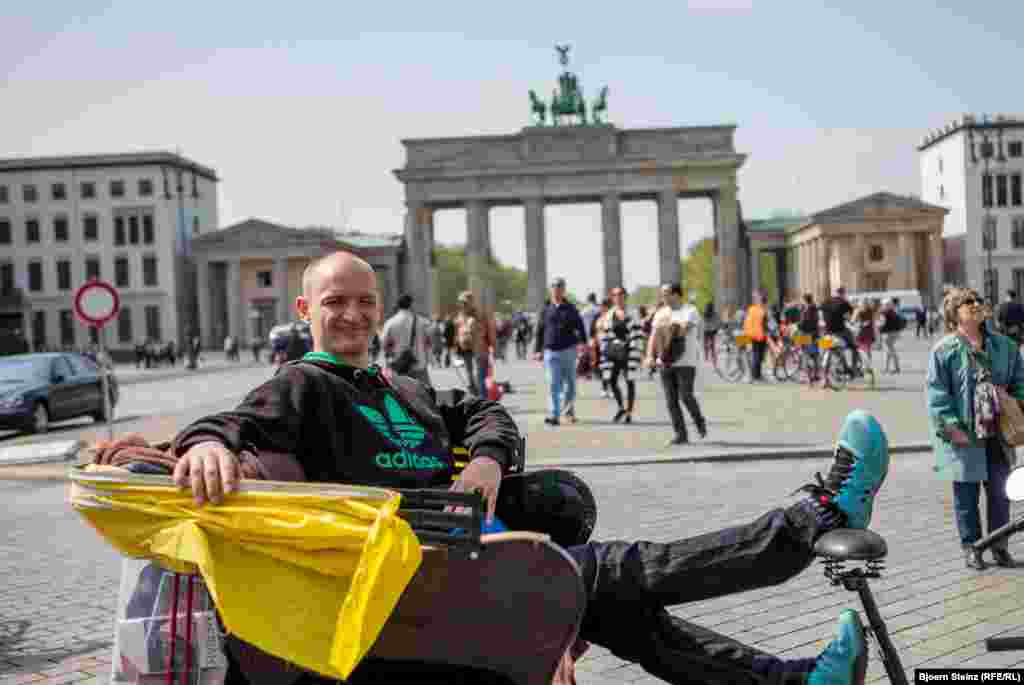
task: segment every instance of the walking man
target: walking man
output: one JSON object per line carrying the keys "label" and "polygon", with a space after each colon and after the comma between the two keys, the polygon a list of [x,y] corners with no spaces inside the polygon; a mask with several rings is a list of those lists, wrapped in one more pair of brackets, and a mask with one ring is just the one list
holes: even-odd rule
{"label": "walking man", "polygon": [[544,419],[548,425],[557,426],[563,409],[562,400],[563,386],[565,389],[564,412],[570,423],[575,423],[576,372],[577,352],[585,354],[585,344],[588,339],[580,313],[575,306],[566,299],[566,282],[564,278],[555,278],[551,285],[551,301],[539,314],[534,356],[537,361],[543,360],[550,389],[550,415]]}
{"label": "walking man", "polygon": [[[668,446],[684,445],[689,442],[686,426],[680,404],[685,405],[701,439],[707,436],[707,425],[694,393],[694,387],[701,346],[700,341],[701,316],[694,304],[682,302],[682,286],[677,283],[662,287],[661,293],[665,305],[656,312],[653,321],[653,333],[648,344],[647,363],[653,368],[660,363],[663,389],[675,432],[673,439],[668,442]],[[676,335],[683,335],[685,342],[682,352],[674,359],[666,358],[666,351],[672,349],[672,338]]]}
{"label": "walking man", "polygon": [[398,367],[392,369],[397,373],[417,379],[429,387],[431,383],[426,362],[427,338],[429,334],[427,320],[415,314],[412,310],[413,296],[409,294],[402,294],[397,301],[397,310],[384,325],[381,335],[382,345],[390,362]]}

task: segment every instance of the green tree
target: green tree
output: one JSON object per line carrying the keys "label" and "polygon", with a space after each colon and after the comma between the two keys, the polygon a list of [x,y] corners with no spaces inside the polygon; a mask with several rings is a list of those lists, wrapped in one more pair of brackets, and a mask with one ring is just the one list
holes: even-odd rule
{"label": "green tree", "polygon": [[[468,277],[466,271],[466,252],[464,245],[439,245],[435,246],[434,254],[437,273],[437,284],[442,313],[454,311],[458,294],[468,288]],[[526,307],[527,289],[527,272],[503,264],[495,260],[485,267],[486,280],[494,286],[496,309],[499,313],[508,314]]]}
{"label": "green tree", "polygon": [[713,301],[717,284],[718,270],[717,258],[714,253],[714,240],[711,236],[701,240],[693,245],[682,262],[684,297],[688,297],[691,292],[696,293],[696,304],[701,310],[708,302]]}

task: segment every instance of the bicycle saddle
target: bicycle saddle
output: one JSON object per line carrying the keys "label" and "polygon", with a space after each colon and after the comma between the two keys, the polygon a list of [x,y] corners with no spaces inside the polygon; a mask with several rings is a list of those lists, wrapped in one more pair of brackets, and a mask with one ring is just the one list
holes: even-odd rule
{"label": "bicycle saddle", "polygon": [[827,557],[841,561],[853,560],[858,561],[871,561],[881,559],[887,555],[887,546],[884,538],[870,530],[846,529],[836,529],[820,537],[814,546],[814,551],[817,556]]}

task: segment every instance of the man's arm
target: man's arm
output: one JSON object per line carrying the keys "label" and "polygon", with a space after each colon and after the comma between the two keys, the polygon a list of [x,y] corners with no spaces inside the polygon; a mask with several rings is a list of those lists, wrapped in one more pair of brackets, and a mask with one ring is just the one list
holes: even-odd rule
{"label": "man's arm", "polygon": [[574,307],[573,309],[575,317],[574,325],[576,329],[578,338],[577,345],[584,345],[588,340],[586,329],[584,325],[582,317],[578,309]]}

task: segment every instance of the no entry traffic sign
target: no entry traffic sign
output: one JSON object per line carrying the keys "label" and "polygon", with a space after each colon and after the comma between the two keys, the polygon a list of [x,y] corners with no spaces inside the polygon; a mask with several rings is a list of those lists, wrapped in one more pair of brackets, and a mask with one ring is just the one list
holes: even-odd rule
{"label": "no entry traffic sign", "polygon": [[74,298],[74,309],[77,317],[86,324],[97,327],[101,327],[117,315],[120,307],[120,299],[116,289],[107,282],[95,280],[82,285],[76,292]]}

